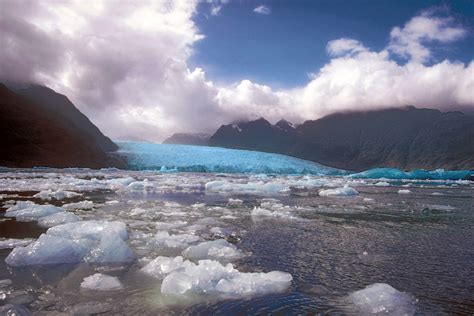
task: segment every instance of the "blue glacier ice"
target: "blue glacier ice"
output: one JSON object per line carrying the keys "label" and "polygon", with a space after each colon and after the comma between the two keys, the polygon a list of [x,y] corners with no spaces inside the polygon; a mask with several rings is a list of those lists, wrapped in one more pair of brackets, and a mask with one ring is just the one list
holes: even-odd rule
{"label": "blue glacier ice", "polygon": [[283,155],[244,150],[239,150],[213,147],[182,145],[160,144],[141,142],[116,142],[119,146],[119,152],[127,157],[130,170],[157,170],[163,172],[206,172],[229,173],[274,174],[302,174],[325,175],[341,175],[348,174],[344,171],[328,167],[312,162]]}
{"label": "blue glacier ice", "polygon": [[337,176],[348,176],[352,178],[371,179],[381,179],[379,178],[398,180],[404,179],[429,180],[456,180],[465,179],[474,172],[468,170],[454,171],[448,171],[441,169],[431,171],[423,170],[404,171],[396,168],[376,168],[361,172],[355,173],[329,167],[313,162],[283,155],[253,151],[200,146],[163,144],[158,144],[146,142],[116,142],[119,146],[119,152],[127,157],[129,168],[133,170],[153,170],[163,172],[205,172],[228,173],[265,174],[285,174],[298,175],[303,174]]}
{"label": "blue glacier ice", "polygon": [[457,180],[466,179],[469,175],[474,174],[474,172],[469,170],[449,171],[443,169],[431,170],[433,171],[427,170],[419,169],[411,171],[405,171],[395,168],[375,168],[369,170],[348,175],[353,178],[370,179],[378,179],[382,178],[387,179],[392,179],[396,180],[400,179],[427,180]]}

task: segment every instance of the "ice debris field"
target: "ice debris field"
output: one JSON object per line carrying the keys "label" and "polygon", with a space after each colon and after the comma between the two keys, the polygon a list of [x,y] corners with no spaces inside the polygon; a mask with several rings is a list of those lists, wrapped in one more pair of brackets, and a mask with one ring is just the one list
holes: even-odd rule
{"label": "ice debris field", "polygon": [[[390,169],[374,170],[359,174],[351,174],[282,156],[265,165],[239,164],[234,150],[227,161],[231,169],[204,157],[209,154],[195,149],[188,153],[201,161],[188,170],[184,161],[177,160],[175,165],[166,164],[152,156],[141,155],[133,170],[45,169],[2,169],[0,173],[0,304],[0,313],[48,313],[59,312],[72,314],[123,313],[145,314],[170,313],[254,314],[275,312],[294,313],[332,312],[365,315],[411,315],[417,313],[467,312],[470,307],[468,248],[474,241],[472,204],[474,193],[474,182],[463,179],[465,175],[434,171],[420,177]],[[428,271],[435,271],[440,275],[435,281],[422,276]],[[171,157],[179,147],[171,146],[165,149]],[[268,157],[259,152],[257,160]],[[190,170],[199,165],[202,170]],[[454,234],[447,227],[456,228]]]}

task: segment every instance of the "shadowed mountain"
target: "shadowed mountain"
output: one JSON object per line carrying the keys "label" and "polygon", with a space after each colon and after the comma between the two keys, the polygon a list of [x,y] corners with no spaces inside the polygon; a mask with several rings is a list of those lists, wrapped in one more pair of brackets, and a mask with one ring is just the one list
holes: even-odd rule
{"label": "shadowed mountain", "polygon": [[203,146],[207,146],[209,142],[209,139],[211,135],[203,133],[176,133],[174,134],[163,141],[163,144],[173,144],[190,145]]}
{"label": "shadowed mountain", "polygon": [[0,146],[2,150],[0,156],[0,165],[11,167],[30,167],[37,166],[60,167],[85,167],[98,168],[112,166],[122,166],[123,164],[119,159],[111,157],[107,152],[116,150],[117,146],[108,138],[101,133],[66,97],[57,93],[50,89],[39,86],[34,86],[18,89],[16,93],[0,83]]}
{"label": "shadowed mountain", "polygon": [[357,171],[378,167],[394,167],[402,169],[435,169],[439,168],[452,169],[474,169],[474,116],[456,112],[443,113],[437,110],[419,109],[410,106],[404,108],[362,112],[339,113],[327,116],[317,120],[307,121],[295,128],[287,122],[280,121],[275,126],[262,119],[245,123],[221,126],[210,139],[210,145],[215,146],[281,153],[338,168]]}

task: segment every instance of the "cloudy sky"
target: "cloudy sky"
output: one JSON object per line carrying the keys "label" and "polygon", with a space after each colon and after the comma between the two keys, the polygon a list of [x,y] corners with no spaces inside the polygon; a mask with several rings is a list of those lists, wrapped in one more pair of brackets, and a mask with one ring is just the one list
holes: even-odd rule
{"label": "cloudy sky", "polygon": [[458,109],[474,111],[474,2],[469,0],[447,1],[327,1],[181,1],[114,1],[0,0],[0,81],[33,82],[44,84],[67,96],[107,134],[114,138],[138,138],[159,141],[175,132],[211,132],[221,124],[263,116],[273,122],[282,117],[297,123],[338,111],[379,108],[407,105],[445,110]]}

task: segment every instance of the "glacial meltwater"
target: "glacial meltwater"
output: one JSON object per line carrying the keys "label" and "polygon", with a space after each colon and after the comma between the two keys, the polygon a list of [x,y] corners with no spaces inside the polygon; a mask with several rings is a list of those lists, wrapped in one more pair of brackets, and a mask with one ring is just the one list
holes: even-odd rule
{"label": "glacial meltwater", "polygon": [[281,155],[216,148],[138,143],[120,143],[120,152],[129,158],[130,170],[104,169],[0,169],[0,315],[13,312],[18,315],[81,314],[125,314],[135,315],[196,314],[206,315],[289,314],[426,315],[474,314],[474,182],[468,180],[470,171],[424,171],[404,172],[394,169],[376,169],[356,174]]}

